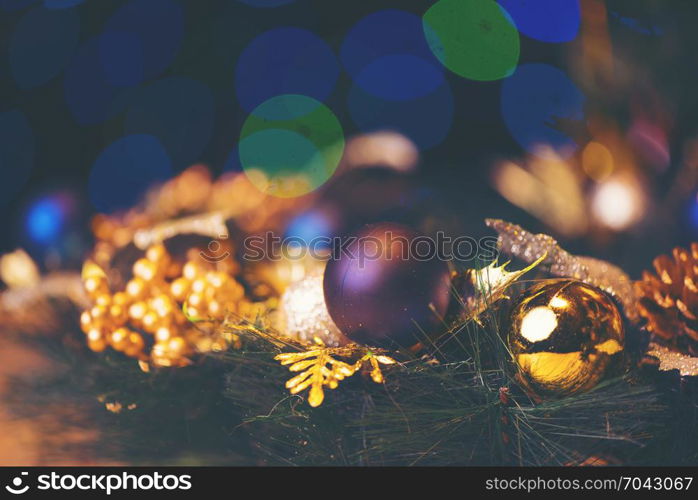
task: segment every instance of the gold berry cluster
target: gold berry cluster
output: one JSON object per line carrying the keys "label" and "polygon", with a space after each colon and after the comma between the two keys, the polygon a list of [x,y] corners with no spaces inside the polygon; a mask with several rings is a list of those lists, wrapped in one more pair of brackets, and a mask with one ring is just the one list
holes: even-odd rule
{"label": "gold berry cluster", "polygon": [[132,278],[127,282],[123,291],[111,292],[107,275],[102,268],[89,260],[83,267],[83,284],[93,303],[92,308],[82,313],[80,320],[89,347],[96,352],[110,347],[142,362],[144,370],[149,362],[157,366],[183,366],[190,363],[191,356],[197,352],[220,351],[239,341],[238,337],[219,328],[204,328],[200,323],[224,321],[230,314],[245,319],[253,320],[267,309],[265,303],[254,303],[246,299],[244,288],[234,277],[197,257],[188,260],[183,265],[175,262],[161,243],[147,249],[145,256],[133,263]]}

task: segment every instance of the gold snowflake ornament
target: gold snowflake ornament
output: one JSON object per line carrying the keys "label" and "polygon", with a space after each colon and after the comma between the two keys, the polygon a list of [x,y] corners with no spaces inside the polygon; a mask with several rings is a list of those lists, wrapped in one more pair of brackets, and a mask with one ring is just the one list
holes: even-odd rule
{"label": "gold snowflake ornament", "polygon": [[[315,346],[304,352],[284,353],[278,355],[274,358],[285,366],[289,366],[290,372],[301,372],[286,382],[286,388],[293,394],[297,394],[309,388],[308,402],[313,408],[321,405],[324,399],[324,388],[335,389],[341,380],[352,376],[364,366],[370,369],[371,379],[376,383],[384,383],[384,378],[380,365],[391,365],[397,363],[393,358],[377,353],[372,349],[354,344],[342,347],[327,347],[320,339],[315,338]],[[353,363],[344,361],[336,358],[355,359]]]}

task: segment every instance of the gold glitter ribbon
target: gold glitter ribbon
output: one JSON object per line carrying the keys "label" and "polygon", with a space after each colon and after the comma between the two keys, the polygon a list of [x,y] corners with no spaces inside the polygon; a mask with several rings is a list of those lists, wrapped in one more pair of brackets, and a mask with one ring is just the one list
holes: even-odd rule
{"label": "gold glitter ribbon", "polygon": [[639,318],[637,310],[637,301],[632,281],[628,275],[618,267],[607,262],[589,257],[576,256],[562,249],[555,239],[548,235],[540,233],[536,234],[530,232],[515,224],[498,219],[485,219],[486,225],[496,230],[498,234],[498,247],[502,252],[518,257],[529,264],[543,257],[542,265],[548,266],[549,272],[556,276],[574,278],[603,290],[615,297],[623,306],[625,314],[631,321],[636,322]]}
{"label": "gold glitter ribbon", "polygon": [[681,376],[698,376],[698,357],[692,357],[669,349],[655,343],[651,343],[647,352],[647,354],[656,358],[659,360],[659,370],[664,371],[679,370]]}

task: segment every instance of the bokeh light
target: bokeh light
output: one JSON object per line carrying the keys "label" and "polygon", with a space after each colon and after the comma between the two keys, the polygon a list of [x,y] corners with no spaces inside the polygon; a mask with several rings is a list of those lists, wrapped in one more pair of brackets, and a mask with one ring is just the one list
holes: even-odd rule
{"label": "bokeh light", "polygon": [[289,4],[294,2],[296,0],[237,0],[240,2],[247,5],[258,8],[271,8]]}
{"label": "bokeh light", "polygon": [[28,121],[23,113],[17,110],[0,113],[0,170],[2,174],[2,183],[0,183],[0,205],[5,204],[14,198],[29,179],[34,165],[36,144],[34,135]]}
{"label": "bokeh light", "polygon": [[78,14],[72,10],[48,10],[42,7],[37,7],[24,14],[18,23],[10,41],[9,56],[10,66],[12,75],[18,86],[23,89],[29,89],[37,87],[47,82],[58,75],[63,69],[76,49],[79,40],[80,24]]}
{"label": "bokeh light", "polygon": [[156,77],[171,64],[180,46],[183,35],[183,15],[181,6],[169,0],[154,0],[142,2],[132,0],[117,10],[106,23],[104,32],[87,40],[78,50],[65,72],[64,87],[66,101],[71,112],[78,123],[84,125],[96,124],[109,118],[122,111],[134,93],[134,88],[144,80]]}
{"label": "bokeh light", "polygon": [[0,0],[0,9],[7,12],[12,12],[17,11],[36,3],[41,0]]}
{"label": "bokeh light", "polygon": [[155,82],[139,91],[128,108],[124,124],[124,134],[145,134],[155,136],[165,148],[175,169],[182,169],[199,160],[201,155],[211,138],[214,123],[214,98],[209,88],[201,82],[183,77],[170,77]]}
{"label": "bokeh light", "polygon": [[582,167],[584,171],[589,177],[598,182],[605,180],[614,171],[614,160],[612,154],[605,145],[595,141],[590,141],[585,147],[582,153]]}
{"label": "bokeh light", "polygon": [[640,159],[653,168],[661,172],[667,169],[671,162],[671,156],[666,131],[659,125],[646,118],[639,117],[634,120],[627,133],[626,137],[629,143]]}
{"label": "bokeh light", "polygon": [[54,243],[60,236],[71,207],[69,201],[66,197],[57,195],[51,195],[39,199],[30,206],[26,216],[26,229],[29,236],[34,242],[44,245]]}
{"label": "bokeh light", "polygon": [[260,35],[250,42],[238,59],[235,71],[235,86],[238,99],[242,107],[249,112],[275,96],[291,94],[305,95],[323,102],[333,90],[339,74],[339,66],[335,56],[330,48],[321,38],[307,30],[291,27],[283,27],[268,31]]}
{"label": "bokeh light", "polygon": [[107,213],[127,208],[140,201],[145,192],[154,184],[165,180],[173,174],[170,160],[164,148],[156,138],[148,135],[137,134],[123,137],[115,141],[102,151],[93,165],[89,180],[89,194],[91,202],[97,210]]}
{"label": "bokeh light", "polygon": [[239,146],[241,164],[249,180],[262,192],[279,197],[296,197],[312,191],[323,184],[331,177],[338,165],[344,151],[344,139],[342,127],[330,109],[311,97],[299,95],[284,95],[272,98],[256,108],[243,125]]}
{"label": "bokeh light", "polygon": [[694,233],[698,232],[698,193],[691,198],[689,205],[687,217],[690,225]]}
{"label": "bokeh light", "polygon": [[599,223],[613,230],[618,231],[625,229],[633,225],[642,217],[645,207],[645,202],[643,194],[638,185],[628,179],[617,177],[608,180],[598,185],[592,194],[591,203],[591,213]]}
{"label": "bokeh light", "polygon": [[381,166],[391,168],[397,171],[409,172],[415,169],[419,160],[419,151],[414,143],[404,135],[393,131],[379,131],[353,137],[348,141],[344,157],[344,162],[348,168]]}
{"label": "bokeh light", "polygon": [[48,9],[66,9],[74,7],[85,2],[85,0],[44,0],[44,6]]}
{"label": "bokeh light", "polygon": [[330,247],[330,243],[329,238],[335,236],[336,222],[327,212],[320,209],[314,209],[300,214],[290,221],[286,229],[285,236],[291,243],[296,242],[303,242],[302,246],[308,246],[312,243],[313,245],[312,250],[326,249]]}
{"label": "bokeh light", "polygon": [[550,65],[536,63],[520,65],[514,74],[503,82],[501,92],[501,109],[505,124],[513,137],[522,147],[531,153],[535,153],[538,145],[550,145],[560,156],[567,157],[576,150],[577,145],[572,136],[583,125],[585,97],[564,72]]}
{"label": "bokeh light", "polygon": [[393,101],[405,101],[430,94],[443,84],[444,79],[442,66],[434,57],[424,37],[421,20],[417,15],[403,11],[390,9],[373,13],[359,21],[349,32],[342,43],[340,55],[344,67],[361,89],[373,96]]}
{"label": "bokeh light", "polygon": [[545,42],[558,43],[571,41],[576,37],[579,31],[581,18],[579,0],[498,0],[498,2],[508,13],[512,17],[519,32],[531,38]]}
{"label": "bokeh light", "polygon": [[348,106],[351,117],[358,128],[364,132],[387,131],[396,131],[407,137],[412,141],[422,150],[430,148],[441,143],[446,137],[452,126],[454,109],[453,96],[448,82],[444,81],[442,85],[431,94],[405,102],[387,101],[368,94],[356,85],[350,89],[348,99]]}
{"label": "bokeh light", "polygon": [[144,78],[145,73],[142,43],[139,37],[133,33],[122,31],[104,32],[99,39],[99,53],[103,75],[107,83],[116,87],[126,87],[138,85]]}
{"label": "bokeh light", "polygon": [[520,49],[519,35],[514,23],[506,11],[494,1],[486,0],[439,0],[428,9],[423,17],[423,29],[431,51],[449,70],[465,78],[480,81],[489,81],[501,79],[511,74],[515,69],[519,59]]}
{"label": "bokeh light", "polygon": [[132,87],[113,87],[106,78],[101,56],[102,49],[101,36],[97,36],[89,40],[79,48],[65,71],[64,84],[64,93],[67,104],[75,120],[82,125],[87,125],[99,123],[113,116],[124,109],[130,97],[136,90]]}
{"label": "bokeh light", "polygon": [[[115,33],[130,34],[139,40],[140,44],[132,42],[124,45],[120,54],[116,55],[117,46],[112,47],[110,56],[121,59],[135,58],[143,64],[143,79],[151,79],[157,76],[171,64],[178,51],[181,44],[184,32],[184,25],[183,12],[181,5],[171,0],[149,0],[145,2],[138,0],[132,0],[119,8],[110,18],[105,25],[105,33]],[[108,67],[109,61],[103,59],[103,64]],[[120,67],[128,67],[121,63]]]}
{"label": "bokeh light", "polygon": [[637,33],[648,36],[660,36],[664,34],[664,30],[660,25],[652,23],[649,20],[623,16],[619,12],[613,11],[609,11],[609,19],[613,19],[618,21],[618,23]]}

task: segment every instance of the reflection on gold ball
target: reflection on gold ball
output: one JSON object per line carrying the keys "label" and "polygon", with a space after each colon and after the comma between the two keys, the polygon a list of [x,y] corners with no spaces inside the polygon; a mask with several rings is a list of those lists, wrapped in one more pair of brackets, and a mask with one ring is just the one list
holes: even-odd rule
{"label": "reflection on gold ball", "polygon": [[568,279],[553,279],[532,287],[525,292],[512,312],[508,342],[513,356],[524,379],[536,393],[543,395],[565,395],[590,389],[597,384],[612,365],[618,362],[624,347],[624,334],[622,318],[617,307],[605,292],[579,281]]}

